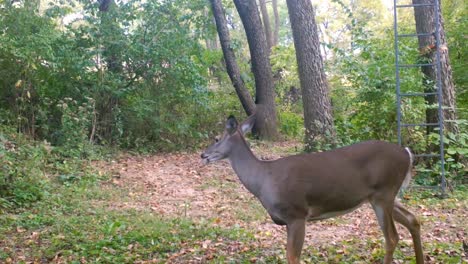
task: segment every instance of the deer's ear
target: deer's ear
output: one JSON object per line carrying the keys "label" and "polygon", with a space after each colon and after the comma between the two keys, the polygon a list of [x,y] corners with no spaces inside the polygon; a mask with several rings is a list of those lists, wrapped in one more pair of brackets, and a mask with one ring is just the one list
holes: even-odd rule
{"label": "deer's ear", "polygon": [[230,115],[232,116],[229,116],[226,122],[226,130],[229,134],[233,134],[237,129],[238,125],[238,123],[234,116]]}
{"label": "deer's ear", "polygon": [[250,132],[255,124],[256,116],[254,113],[253,115],[249,116],[241,125],[241,130],[244,135],[248,132]]}

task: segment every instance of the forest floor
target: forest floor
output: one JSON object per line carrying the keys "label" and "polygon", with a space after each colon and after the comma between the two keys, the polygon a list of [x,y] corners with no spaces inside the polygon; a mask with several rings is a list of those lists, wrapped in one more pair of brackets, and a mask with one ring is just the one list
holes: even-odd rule
{"label": "forest floor", "polygon": [[[11,228],[0,229],[0,256],[5,262],[56,263],[259,263],[285,263],[286,228],[274,224],[258,201],[243,187],[227,162],[223,161],[207,165],[202,164],[198,153],[174,153],[147,156],[123,155],[111,161],[91,163],[98,175],[106,175],[103,179],[93,184],[60,187],[53,201],[25,211],[0,217],[0,223],[10,224]],[[340,217],[308,224],[302,259],[304,263],[378,263],[384,256],[383,237],[371,207],[366,205],[351,213]],[[467,241],[468,197],[466,187],[453,192],[450,197],[442,200],[429,191],[408,193],[403,202],[422,221],[422,236],[427,263],[468,263]],[[297,146],[293,143],[263,143],[253,142],[254,153],[262,159],[271,159],[297,152]],[[409,232],[399,225],[400,242],[395,255],[394,263],[414,263],[414,253]]]}
{"label": "forest floor", "polygon": [[[111,206],[153,210],[158,215],[170,218],[179,217],[187,218],[197,222],[207,221],[223,228],[237,226],[253,232],[256,239],[255,246],[268,251],[281,249],[286,243],[285,228],[274,224],[258,201],[242,185],[226,160],[208,165],[202,164],[198,153],[179,153],[139,157],[131,156],[122,158],[118,161],[104,166],[106,170],[112,172],[114,184],[131,188],[132,201]],[[352,213],[338,218],[307,224],[305,246],[326,247],[347,241],[374,239],[376,244],[384,241],[373,211],[369,205],[365,205]],[[468,203],[454,199],[449,207],[420,204],[414,201],[407,206],[422,219],[423,241],[435,241],[455,245],[467,240]],[[256,154],[263,159],[275,159],[289,153],[294,153],[299,147],[292,143],[278,143],[274,145],[265,144],[254,147]],[[397,226],[401,237],[401,244],[406,246],[405,253],[413,254],[411,238],[408,231],[401,226]],[[170,257],[173,261],[179,258],[186,259],[185,254],[190,254],[190,249],[182,248]],[[449,247],[439,253],[454,256],[463,253]],[[203,246],[208,249],[214,241],[203,241]],[[376,249],[381,249],[381,245],[374,245]],[[340,250],[346,253],[346,246]],[[429,254],[427,260],[432,260]],[[464,251],[465,261],[467,255]],[[205,251],[212,254],[211,250]]]}

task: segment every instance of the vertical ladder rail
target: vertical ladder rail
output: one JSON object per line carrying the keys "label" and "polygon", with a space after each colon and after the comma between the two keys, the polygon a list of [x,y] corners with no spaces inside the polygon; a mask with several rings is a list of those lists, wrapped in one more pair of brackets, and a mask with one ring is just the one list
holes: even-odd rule
{"label": "vertical ladder rail", "polygon": [[438,108],[439,134],[440,142],[440,155],[441,177],[441,186],[440,184],[441,193],[443,197],[447,194],[445,193],[446,185],[445,170],[444,151],[444,141],[443,126],[444,124],[442,106],[442,76],[440,52],[441,48],[440,34],[439,7],[439,0],[434,0],[434,11],[435,19],[434,17],[435,29],[435,37],[436,41],[435,45],[436,49],[436,78],[437,86]]}
{"label": "vertical ladder rail", "polygon": [[397,131],[398,143],[401,147],[402,143],[401,136],[401,108],[400,77],[399,70],[400,72],[399,65],[399,56],[398,35],[398,29],[397,25],[398,21],[397,14],[397,0],[394,0],[394,36],[395,58],[395,66],[396,88],[396,101],[397,107]]}
{"label": "vertical ladder rail", "polygon": [[[439,154],[424,154],[414,155],[417,157],[440,157],[440,176],[441,176],[439,188],[443,198],[446,194],[446,185],[447,185],[445,173],[444,146],[444,124],[442,104],[442,80],[441,57],[440,51],[441,47],[440,33],[439,2],[441,0],[433,0],[433,4],[412,4],[398,5],[397,0],[393,0],[394,8],[394,35],[395,57],[396,96],[397,116],[397,128],[398,144],[402,145],[401,127],[428,126],[432,126],[437,125],[439,128]],[[402,124],[402,113],[401,109],[402,101],[402,96],[427,96],[430,95],[436,95],[438,103],[438,123],[406,124]],[[400,64],[399,45],[399,37],[409,37],[430,36],[434,34],[435,42],[435,62],[428,64],[412,64],[402,65]],[[429,32],[412,34],[398,34],[398,21],[397,8],[416,8],[429,7],[433,5],[434,11],[434,33]],[[401,93],[401,89],[400,70],[403,68],[410,68],[412,67],[435,67],[436,75],[436,92],[410,93]]]}

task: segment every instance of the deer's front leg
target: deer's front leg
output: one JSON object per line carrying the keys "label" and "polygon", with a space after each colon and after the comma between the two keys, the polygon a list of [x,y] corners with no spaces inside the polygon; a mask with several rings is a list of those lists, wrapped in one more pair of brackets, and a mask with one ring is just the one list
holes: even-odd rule
{"label": "deer's front leg", "polygon": [[305,233],[305,219],[297,219],[287,224],[287,256],[288,264],[300,264],[300,258],[301,252],[303,245]]}

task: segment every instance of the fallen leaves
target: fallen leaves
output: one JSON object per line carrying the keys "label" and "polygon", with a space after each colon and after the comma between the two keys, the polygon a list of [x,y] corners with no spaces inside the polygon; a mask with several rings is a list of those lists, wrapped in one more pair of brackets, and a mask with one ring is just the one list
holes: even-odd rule
{"label": "fallen leaves", "polygon": [[[256,200],[240,183],[227,162],[220,162],[204,167],[200,162],[198,153],[176,153],[151,156],[128,156],[104,166],[103,170],[119,172],[120,177],[116,184],[130,189],[129,195],[130,201],[126,202],[125,207],[133,207],[139,210],[150,210],[169,217],[186,217],[196,221],[208,221],[213,225],[227,228],[237,225],[254,233],[257,245],[239,245],[229,244],[225,241],[201,240],[197,248],[183,248],[169,257],[169,262],[186,261],[207,261],[219,251],[231,250],[236,253],[252,250],[252,246],[258,247],[265,251],[272,249],[283,249],[286,242],[286,233],[284,228],[273,224]],[[354,212],[341,217],[310,223],[307,227],[305,246],[313,246],[324,251],[319,250],[317,254],[326,257],[327,253],[325,247],[349,243],[358,239],[365,241],[374,238],[376,244],[372,246],[375,255],[381,254],[383,247],[383,237],[372,209],[366,204]],[[404,198],[408,208],[421,219],[423,239],[424,243],[459,244],[467,248],[467,229],[463,219],[468,219],[466,202],[450,198],[436,206],[432,204],[420,203],[411,198],[411,193],[407,193]],[[413,255],[411,238],[408,231],[399,225],[398,229],[401,239],[401,247],[407,255]],[[427,253],[428,263],[434,262],[432,254],[458,254],[455,249],[440,249]],[[255,150],[268,160],[281,156],[271,152],[271,146]],[[347,254],[352,251],[346,247],[337,248],[337,254]],[[460,245],[460,250],[466,257],[467,253]],[[250,261],[255,262],[259,260],[254,257]],[[196,255],[202,259],[193,259]],[[447,208],[444,204],[451,205]]]}

